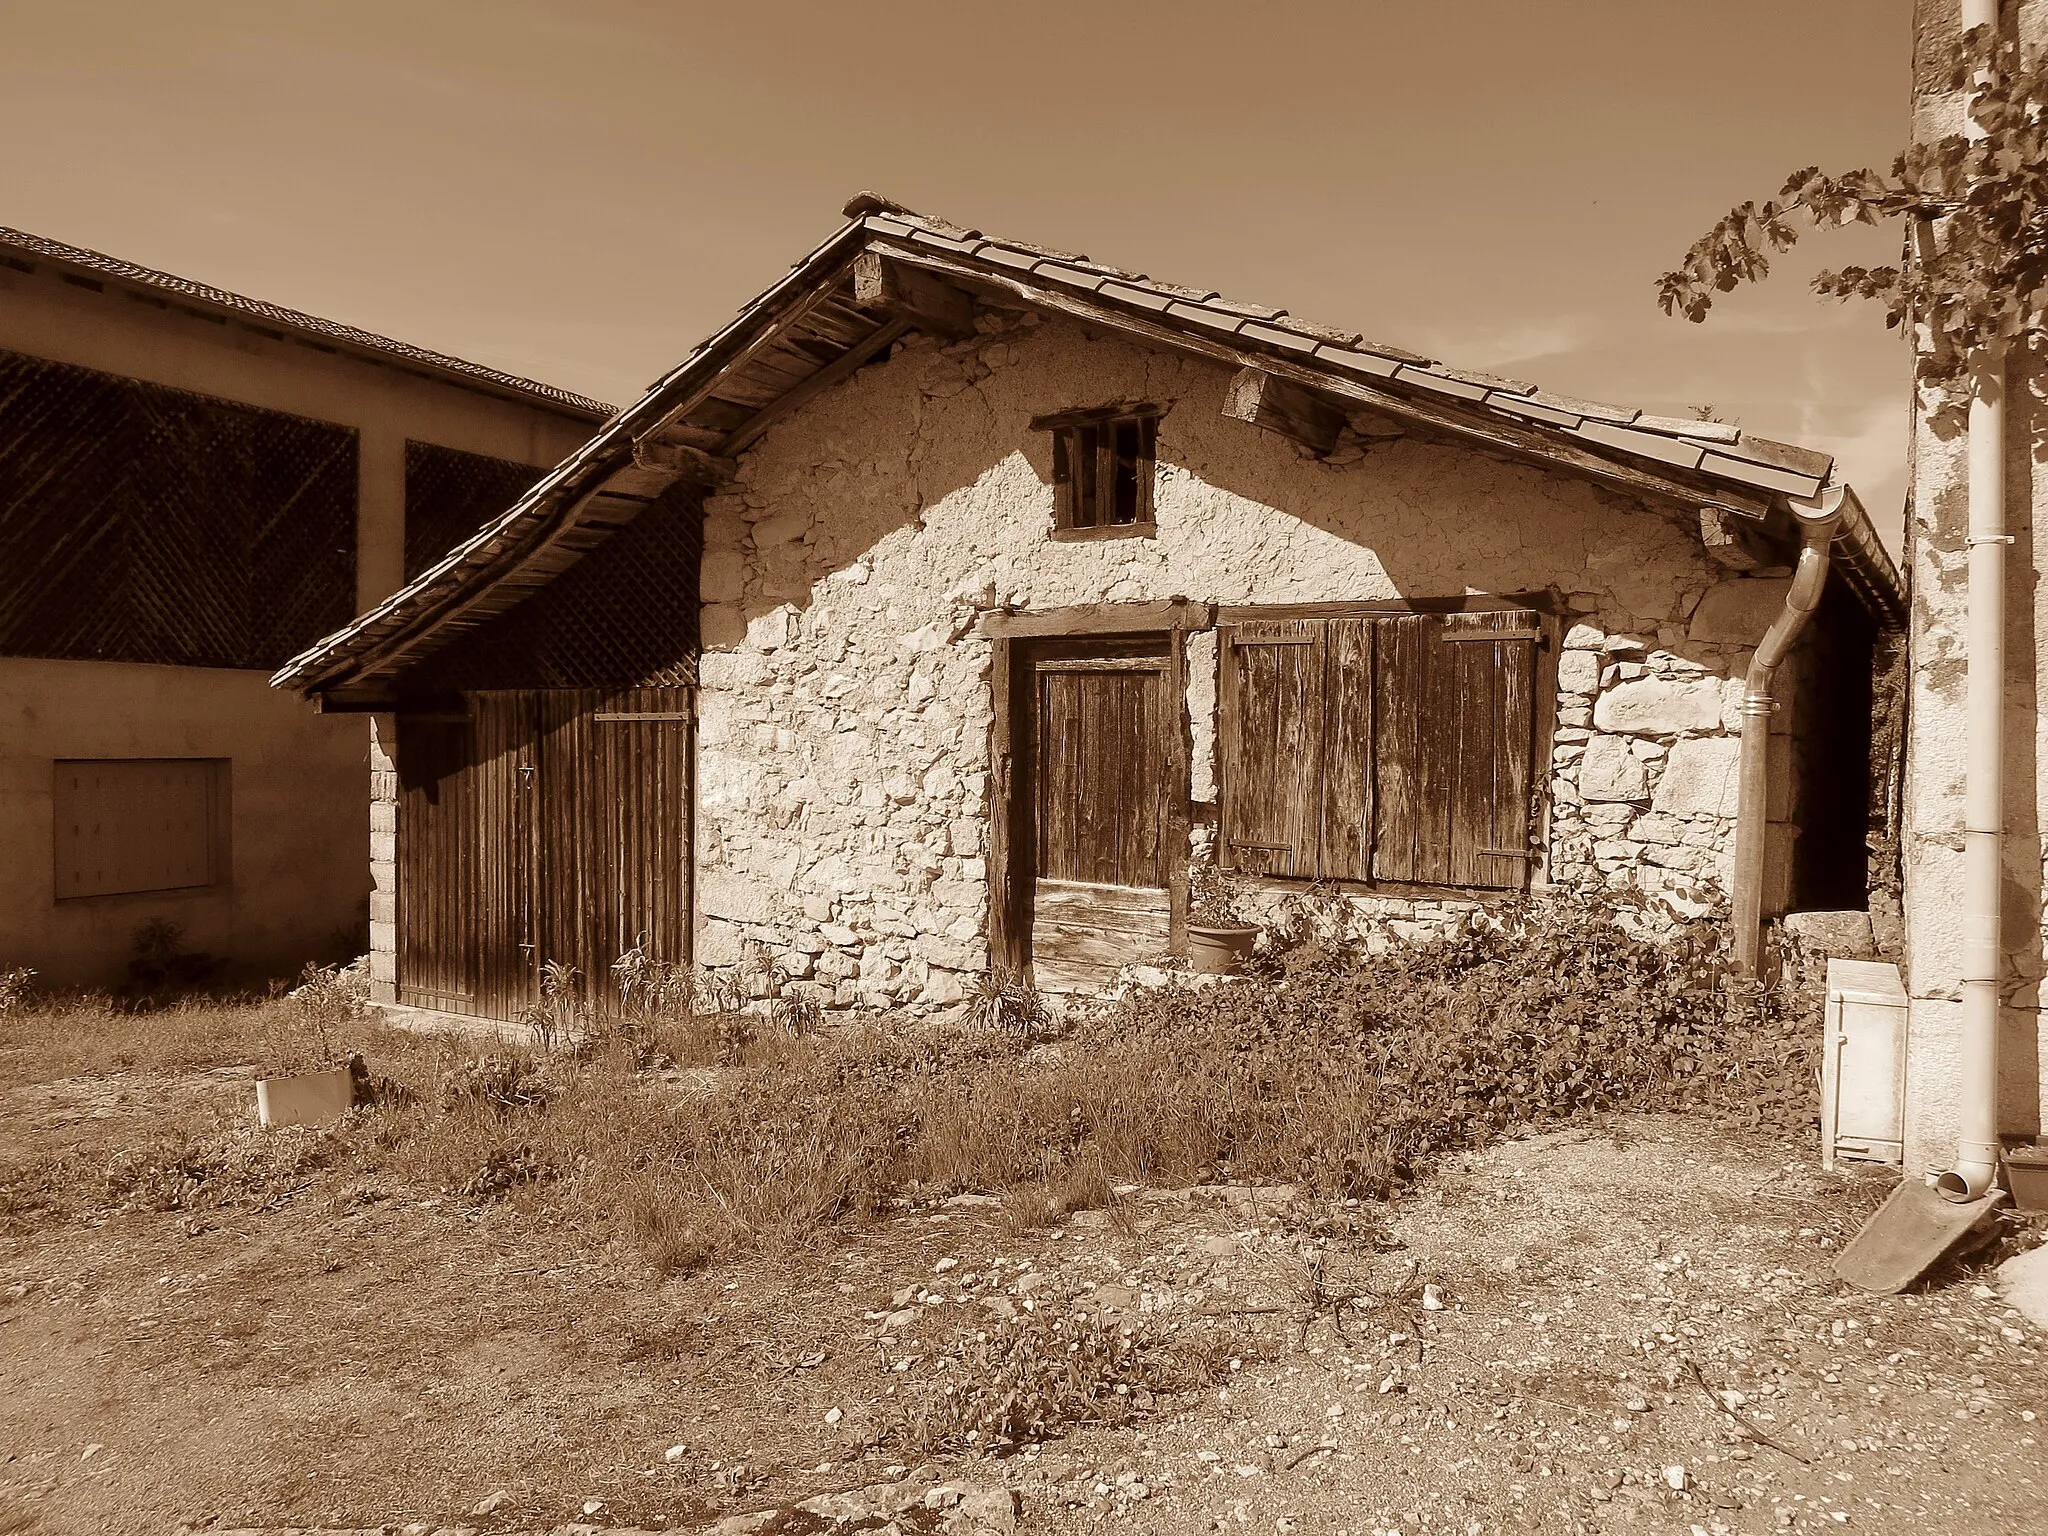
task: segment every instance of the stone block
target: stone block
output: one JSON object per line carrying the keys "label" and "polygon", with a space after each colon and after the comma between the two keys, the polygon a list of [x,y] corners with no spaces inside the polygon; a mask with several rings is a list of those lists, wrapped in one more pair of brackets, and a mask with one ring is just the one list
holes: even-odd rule
{"label": "stone block", "polygon": [[727,649],[739,646],[746,639],[747,623],[743,608],[738,603],[705,603],[701,612],[701,644],[708,649]]}
{"label": "stone block", "polygon": [[1625,739],[1602,735],[1594,739],[1587,747],[1578,770],[1578,792],[1587,801],[1633,801],[1648,798],[1648,784],[1644,765],[1629,750]]}
{"label": "stone block", "polygon": [[1875,955],[1875,942],[1869,913],[1859,910],[1792,912],[1781,921],[1784,933],[1805,948],[1832,958],[1863,959]]}
{"label": "stone block", "polygon": [[1561,693],[1576,694],[1590,694],[1597,689],[1600,671],[1599,653],[1591,649],[1569,649],[1561,653],[1558,664],[1558,688]]}
{"label": "stone block", "polygon": [[1687,635],[1692,642],[1755,646],[1783,609],[1790,582],[1788,578],[1734,578],[1718,582],[1707,591],[1692,616]]}
{"label": "stone block", "polygon": [[712,919],[702,922],[696,938],[695,957],[698,964],[706,966],[726,966],[738,964],[743,957],[742,934],[739,928],[727,922]]}
{"label": "stone block", "polygon": [[700,573],[700,593],[703,601],[710,603],[737,603],[743,596],[747,564],[745,556],[737,550],[707,551],[703,557]]}
{"label": "stone block", "polygon": [[1602,731],[1654,735],[1673,735],[1714,731],[1722,724],[1721,690],[1717,683],[1708,679],[1676,680],[1648,677],[1619,684],[1602,695],[1594,706],[1593,724]]}
{"label": "stone block", "polygon": [[768,922],[773,918],[777,897],[777,891],[766,882],[727,868],[715,867],[703,871],[700,877],[698,909],[707,916],[742,924]]}
{"label": "stone block", "polygon": [[1733,819],[1738,810],[1740,742],[1731,737],[1690,737],[1673,745],[1652,799],[1652,810],[1661,815],[1683,817],[1705,813]]}
{"label": "stone block", "polygon": [[394,951],[381,951],[373,950],[370,955],[370,975],[373,983],[396,985],[396,956]]}
{"label": "stone block", "polygon": [[387,862],[395,865],[397,856],[395,830],[377,830],[370,833],[370,857],[373,862]]}
{"label": "stone block", "polygon": [[979,938],[962,939],[924,933],[914,941],[914,952],[936,970],[950,970],[966,972],[979,972],[986,968],[985,945]]}

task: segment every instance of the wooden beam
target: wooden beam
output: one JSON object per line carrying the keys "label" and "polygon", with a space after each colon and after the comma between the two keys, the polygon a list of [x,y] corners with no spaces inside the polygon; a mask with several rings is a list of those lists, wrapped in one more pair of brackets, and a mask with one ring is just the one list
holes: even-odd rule
{"label": "wooden beam", "polygon": [[1162,632],[1208,628],[1213,621],[1214,605],[1177,599],[1153,602],[1086,604],[1028,613],[989,613],[980,620],[980,634],[990,638],[1045,638]]}
{"label": "wooden beam", "polygon": [[649,437],[633,442],[630,462],[615,470],[604,483],[605,494],[645,500],[657,497],[680,479],[711,487],[730,481],[737,467],[732,460],[671,439]]}
{"label": "wooden beam", "polygon": [[997,972],[1025,973],[1028,967],[1028,923],[1022,920],[1020,904],[1030,882],[1013,868],[1021,853],[1014,832],[1019,748],[1013,709],[1015,683],[1013,648],[1008,638],[996,638],[991,646],[990,789],[987,830],[986,865],[990,884],[988,934],[990,968]]}
{"label": "wooden beam", "polygon": [[1347,423],[1344,411],[1319,395],[1263,369],[1247,367],[1233,375],[1223,406],[1223,415],[1271,432],[1308,447],[1321,457],[1332,451]]}
{"label": "wooden beam", "polygon": [[1713,484],[1692,484],[1631,464],[1606,459],[1563,439],[1492,416],[1381,389],[1370,384],[1167,325],[1068,293],[1057,291],[1009,275],[980,270],[935,254],[891,247],[891,257],[958,281],[986,286],[1012,295],[1037,308],[1064,314],[1166,347],[1230,365],[1260,369],[1308,388],[1411,423],[1432,427],[1510,456],[1565,469],[1641,497],[1692,510],[1710,498],[1762,518],[1769,506]]}
{"label": "wooden beam", "polygon": [[913,318],[918,329],[955,340],[975,335],[973,297],[944,280],[871,249],[861,252],[853,261],[853,292],[856,305],[880,313]]}
{"label": "wooden beam", "polygon": [[806,402],[848,378],[887,349],[918,324],[914,316],[897,314],[873,332],[870,336],[768,404],[724,439],[719,452],[732,459],[773,425]]}

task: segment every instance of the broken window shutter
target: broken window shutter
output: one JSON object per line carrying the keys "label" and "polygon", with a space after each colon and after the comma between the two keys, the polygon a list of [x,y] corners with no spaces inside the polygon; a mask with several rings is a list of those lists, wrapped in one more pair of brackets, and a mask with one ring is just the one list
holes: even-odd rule
{"label": "broken window shutter", "polygon": [[1322,814],[1327,621],[1320,620],[1250,621],[1223,630],[1219,859],[1225,866],[1256,874],[1308,878],[1318,875]]}
{"label": "broken window shutter", "polygon": [[1541,630],[1533,613],[1508,611],[1434,616],[1439,642],[1431,657],[1432,709],[1454,721],[1455,740],[1445,731],[1449,765],[1446,884],[1472,888],[1520,889],[1529,873],[1535,674]]}

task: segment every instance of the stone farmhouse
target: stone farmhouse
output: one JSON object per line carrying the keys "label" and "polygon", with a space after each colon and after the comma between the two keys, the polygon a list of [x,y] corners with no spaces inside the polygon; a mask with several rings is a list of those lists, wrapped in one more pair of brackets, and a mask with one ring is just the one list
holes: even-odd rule
{"label": "stone farmhouse", "polygon": [[1190,858],[1218,860],[1272,893],[1319,884],[1403,925],[1547,887],[1639,889],[1689,911],[1725,899],[1757,919],[1883,898],[1897,746],[1874,702],[1906,610],[1901,580],[1828,457],[1711,421],[1659,419],[1452,367],[1273,310],[946,224],[864,194],[843,227],[475,536],[278,672],[274,682],[372,720],[372,971],[380,1000],[450,1013],[517,1018],[550,959],[597,978],[623,950],[755,973],[759,986],[814,986],[831,1005],[952,1006],[993,968],[1077,988],[1184,947]]}
{"label": "stone farmhouse", "polygon": [[0,968],[32,966],[46,985],[109,985],[125,979],[137,929],[154,922],[181,930],[183,950],[224,960],[245,977],[293,973],[305,961],[358,954],[370,886],[361,855],[367,812],[367,728],[359,718],[313,715],[264,686],[279,663],[398,588],[519,494],[589,433],[608,409],[573,394],[51,240],[0,228]]}

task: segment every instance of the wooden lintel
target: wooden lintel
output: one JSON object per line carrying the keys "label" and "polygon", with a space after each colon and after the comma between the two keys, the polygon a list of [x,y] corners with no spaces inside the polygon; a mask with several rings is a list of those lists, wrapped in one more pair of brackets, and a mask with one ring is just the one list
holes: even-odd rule
{"label": "wooden lintel", "polygon": [[914,315],[900,314],[891,317],[868,337],[772,401],[725,438],[719,449],[728,462],[776,423],[819,394],[842,382],[881,354],[919,323]]}
{"label": "wooden lintel", "polygon": [[1329,396],[1369,408],[1396,419],[1439,430],[1513,457],[1568,470],[1625,492],[1670,506],[1696,507],[1709,498],[1762,518],[1768,510],[1768,501],[1736,494],[1712,483],[1694,484],[1630,463],[1605,458],[1562,438],[1491,415],[1380,388],[1371,384],[1168,325],[1013,276],[975,269],[934,253],[891,246],[891,257],[958,281],[985,285],[1011,293],[1034,308],[1067,315],[1174,350],[1201,356],[1236,367],[1258,368]]}
{"label": "wooden lintel", "polygon": [[320,692],[313,695],[317,710],[320,714],[357,714],[393,712],[398,704],[394,694],[380,690],[352,690]]}
{"label": "wooden lintel", "polygon": [[989,613],[980,620],[980,632],[988,638],[1044,638],[1164,632],[1210,628],[1215,612],[1213,604],[1178,599],[1152,602],[1085,604],[1029,613]]}
{"label": "wooden lintel", "polygon": [[1523,593],[1458,595],[1434,598],[1425,597],[1287,604],[1218,605],[1214,620],[1219,624],[1322,618],[1349,618],[1388,615],[1432,613],[1525,612],[1555,617],[1566,610],[1555,592],[1540,591]]}
{"label": "wooden lintel", "polygon": [[955,340],[974,335],[974,297],[942,279],[871,249],[862,252],[853,260],[853,301],[866,310],[913,318],[917,328]]}
{"label": "wooden lintel", "polygon": [[1143,401],[1123,401],[1103,405],[1069,410],[1033,417],[1027,425],[1032,432],[1055,430],[1070,426],[1085,425],[1123,418],[1160,418],[1166,414],[1167,407]]}
{"label": "wooden lintel", "polygon": [[1234,374],[1224,399],[1223,414],[1306,446],[1320,456],[1332,452],[1346,424],[1346,415],[1339,407],[1310,390],[1261,368],[1245,367]]}

